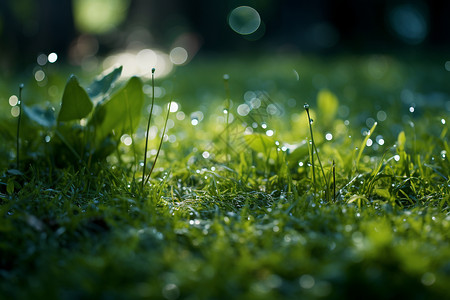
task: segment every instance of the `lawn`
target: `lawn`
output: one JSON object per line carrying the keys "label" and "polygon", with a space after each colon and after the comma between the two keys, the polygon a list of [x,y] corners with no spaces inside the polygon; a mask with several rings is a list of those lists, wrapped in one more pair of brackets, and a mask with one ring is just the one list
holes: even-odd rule
{"label": "lawn", "polygon": [[163,78],[129,78],[120,77],[120,68],[94,79],[94,74],[56,64],[46,66],[44,79],[36,78],[36,70],[30,69],[14,77],[0,80],[0,135],[2,139],[0,170],[0,299],[426,299],[442,299],[450,295],[450,200],[448,127],[450,106],[450,73],[439,56],[399,58],[393,55],[325,56],[275,55],[249,56],[200,57]]}

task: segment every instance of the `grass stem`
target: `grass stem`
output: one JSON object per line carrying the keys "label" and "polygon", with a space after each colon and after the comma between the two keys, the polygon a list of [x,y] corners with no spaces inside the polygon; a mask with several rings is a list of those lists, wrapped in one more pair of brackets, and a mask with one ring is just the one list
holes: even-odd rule
{"label": "grass stem", "polygon": [[19,85],[19,96],[18,100],[19,110],[18,121],[17,125],[16,144],[16,166],[17,170],[20,170],[20,162],[19,164],[20,158],[20,127],[22,111],[22,103],[21,105],[22,99],[22,91],[24,87],[24,85],[23,83]]}
{"label": "grass stem", "polygon": [[312,123],[313,121],[310,116],[309,109],[309,104],[305,103],[304,106],[305,109],[307,114],[309,127],[310,131],[311,141],[312,146],[307,148],[311,149],[310,157],[312,169],[313,180],[314,194],[316,193],[316,187],[315,172],[314,153],[314,140],[312,128]]}
{"label": "grass stem", "polygon": [[145,174],[147,159],[148,139],[149,132],[150,128],[151,120],[153,111],[154,103],[154,99],[155,91],[154,86],[155,88],[154,82],[154,78],[155,68],[152,68],[152,98],[151,107],[150,111],[147,125],[145,141],[144,156],[143,172],[142,177],[142,189],[144,185]]}
{"label": "grass stem", "polygon": [[230,141],[229,126],[230,104],[230,99],[229,80],[229,76],[230,75],[226,74],[223,76],[226,95],[226,103],[225,107],[226,119],[226,162],[229,163],[229,150],[230,144],[229,146]]}
{"label": "grass stem", "polygon": [[170,101],[168,108],[167,114],[165,120],[164,126],[160,142],[152,167],[145,181],[144,186],[148,182],[156,164],[164,139],[165,134],[168,120],[170,112],[172,101]]}

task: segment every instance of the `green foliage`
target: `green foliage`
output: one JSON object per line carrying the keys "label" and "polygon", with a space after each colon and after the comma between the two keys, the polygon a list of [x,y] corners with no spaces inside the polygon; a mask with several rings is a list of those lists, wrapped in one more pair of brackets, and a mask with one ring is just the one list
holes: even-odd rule
{"label": "green foliage", "polygon": [[144,101],[144,95],[142,91],[142,83],[140,79],[136,77],[132,77],[123,88],[113,95],[111,97],[108,101],[102,103],[97,107],[91,122],[90,121],[88,126],[94,126],[95,128],[96,140],[98,145],[113,131],[120,135],[127,132],[132,133],[135,131],[138,125],[141,114]]}
{"label": "green foliage", "polygon": [[144,102],[141,79],[133,76],[123,87],[114,88],[115,84],[121,73],[122,66],[95,80],[89,87],[87,92],[79,83],[77,78],[72,75],[67,82],[62,97],[60,110],[55,118],[55,110],[51,107],[43,108],[37,105],[31,106],[22,103],[22,108],[26,119],[24,128],[20,133],[20,137],[28,143],[27,155],[22,159],[27,160],[49,153],[53,154],[51,158],[57,165],[78,164],[82,162],[89,164],[92,160],[103,160],[118,147],[120,137],[125,133],[132,135],[138,126]]}
{"label": "green foliage", "polygon": [[68,81],[65,87],[64,92],[61,103],[61,107],[57,118],[57,122],[64,122],[76,120],[79,120],[88,116],[91,111],[93,107],[93,103],[86,92],[79,84],[78,80],[75,76],[71,76]]}

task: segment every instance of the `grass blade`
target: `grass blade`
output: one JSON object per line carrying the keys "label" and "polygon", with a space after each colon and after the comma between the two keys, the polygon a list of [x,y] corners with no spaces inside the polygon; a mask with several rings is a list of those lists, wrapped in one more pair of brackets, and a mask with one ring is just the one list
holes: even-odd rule
{"label": "grass blade", "polygon": [[144,183],[145,174],[147,159],[148,139],[148,138],[151,121],[153,111],[154,103],[154,78],[155,68],[152,68],[152,98],[151,107],[147,124],[146,135],[145,141],[144,156],[144,161],[142,179],[142,186],[141,186],[143,189]]}
{"label": "grass blade", "polygon": [[361,158],[363,151],[365,148],[368,140],[374,131],[377,125],[377,122],[374,123],[374,124],[367,135],[366,136],[361,145],[360,148],[356,161],[356,168],[358,171],[359,162]]}
{"label": "grass blade", "polygon": [[144,185],[147,184],[153,171],[157,161],[162,145],[164,138],[164,137],[166,130],[168,119],[171,107],[172,101],[170,101],[167,113],[163,130],[160,142],[152,167],[145,181]]}

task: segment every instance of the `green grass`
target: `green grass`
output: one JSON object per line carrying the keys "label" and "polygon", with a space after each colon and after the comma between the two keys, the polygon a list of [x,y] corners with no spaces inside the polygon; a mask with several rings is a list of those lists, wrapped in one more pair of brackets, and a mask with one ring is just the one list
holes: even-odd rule
{"label": "green grass", "polygon": [[[158,133],[149,139],[149,166],[155,158],[165,123],[166,105],[172,97],[179,106],[178,112],[170,112],[165,141],[149,183],[142,188],[141,179],[148,111],[144,110],[140,125],[133,136],[134,148],[123,143],[105,160],[94,160],[89,164],[74,164],[61,168],[52,163],[48,147],[35,147],[36,152],[21,152],[21,172],[15,170],[15,126],[17,119],[10,116],[9,95],[18,89],[6,85],[1,87],[2,129],[0,191],[0,298],[16,299],[361,299],[407,298],[412,299],[443,299],[450,293],[450,243],[448,131],[449,89],[445,82],[449,77],[442,65],[412,61],[402,62],[391,57],[369,56],[318,59],[311,57],[298,57],[242,59],[232,58],[198,60],[176,71],[177,78],[157,79],[157,87],[166,89],[166,96],[156,99],[152,121]],[[310,128],[303,106],[306,101],[310,104],[315,146],[321,161],[311,160],[309,152]],[[249,90],[261,101],[246,115],[240,116],[236,111]],[[24,101],[36,102],[45,91],[25,80]],[[57,83],[62,96],[64,70],[48,70],[49,81]],[[23,136],[22,147],[38,142]],[[48,96],[42,96],[54,104],[61,99]],[[314,182],[310,161],[316,161]],[[225,89],[222,76],[231,74]],[[228,105],[233,116],[222,112]],[[336,197],[329,197],[335,183]],[[152,102],[148,95],[144,107]],[[191,124],[195,117],[199,125]],[[42,138],[50,133],[40,132]]]}

